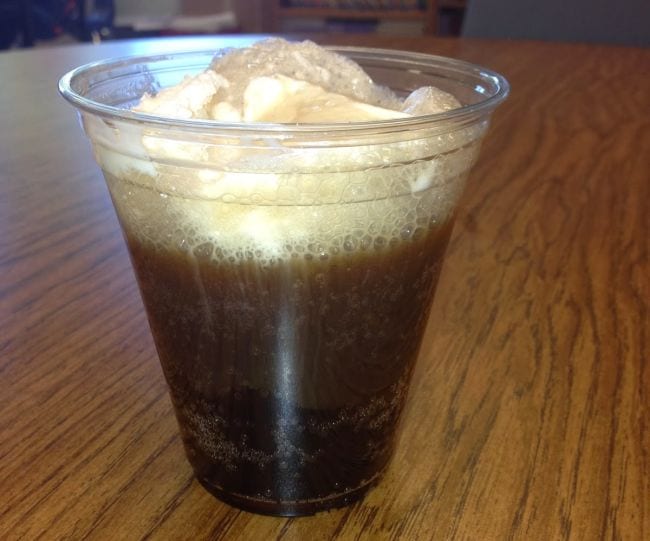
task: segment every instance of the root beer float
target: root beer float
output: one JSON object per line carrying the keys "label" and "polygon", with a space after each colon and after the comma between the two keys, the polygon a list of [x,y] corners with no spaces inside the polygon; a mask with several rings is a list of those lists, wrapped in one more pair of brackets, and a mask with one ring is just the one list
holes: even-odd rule
{"label": "root beer float", "polygon": [[166,86],[157,78],[130,107],[131,121],[117,122],[90,116],[83,118],[122,225],[189,459],[200,482],[221,499],[248,510],[270,514],[299,515],[346,504],[361,496],[379,477],[389,461],[396,431],[453,222],[454,210],[487,126],[487,116],[455,120],[453,112],[464,108],[456,97],[431,85],[397,92],[375,83],[352,59],[307,42],[296,44],[277,39],[218,53],[207,68]]}

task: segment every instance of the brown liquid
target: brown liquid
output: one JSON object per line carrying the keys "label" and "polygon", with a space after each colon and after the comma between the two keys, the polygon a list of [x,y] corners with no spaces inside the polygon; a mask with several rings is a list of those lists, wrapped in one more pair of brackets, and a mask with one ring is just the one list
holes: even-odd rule
{"label": "brown liquid", "polygon": [[360,496],[381,474],[391,455],[396,428],[427,317],[452,223],[391,246],[373,244],[324,258],[302,256],[266,265],[251,259],[244,262],[215,262],[213,245],[205,244],[187,252],[156,248],[130,236],[128,242],[161,361],[174,404],[188,457],[200,481],[219,497],[242,508],[269,514],[299,515],[346,504]]}

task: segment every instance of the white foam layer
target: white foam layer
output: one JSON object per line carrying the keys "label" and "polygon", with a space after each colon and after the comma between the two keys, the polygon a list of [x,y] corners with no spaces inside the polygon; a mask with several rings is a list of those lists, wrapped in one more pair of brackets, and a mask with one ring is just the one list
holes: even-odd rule
{"label": "white foam layer", "polygon": [[[160,181],[148,186],[140,176],[128,181],[108,174],[109,185],[123,224],[133,234],[152,244],[191,251],[199,250],[204,258],[207,252],[216,261],[245,261],[253,258],[263,263],[292,258],[326,258],[345,251],[385,249],[395,242],[407,241],[430,228],[444,224],[451,214],[464,184],[470,159],[466,166],[455,171],[443,163],[427,162],[411,165],[412,170],[395,170],[392,176],[383,171],[368,171],[350,176],[331,179],[329,175],[313,175],[311,179],[288,178],[278,175],[255,176],[254,180],[235,173],[225,175],[219,181],[208,183],[211,189],[221,188],[221,194],[211,193],[211,198],[185,198],[170,184],[162,191]],[[257,188],[244,196],[235,189],[238,183],[246,184]],[[285,199],[277,201],[284,189],[289,192]],[[378,196],[379,190],[385,190],[383,196]],[[307,197],[303,204],[295,203]]]}
{"label": "white foam layer", "polygon": [[401,102],[394,93],[388,89],[375,84],[359,65],[344,56],[331,52],[309,41],[294,43],[279,39],[268,39],[257,43],[247,48],[231,50],[225,55],[216,57],[210,68],[230,81],[230,87],[218,98],[231,102],[236,108],[241,106],[245,89],[253,78],[282,75],[296,80],[308,82],[334,93],[340,94],[356,100],[388,109],[399,110]]}

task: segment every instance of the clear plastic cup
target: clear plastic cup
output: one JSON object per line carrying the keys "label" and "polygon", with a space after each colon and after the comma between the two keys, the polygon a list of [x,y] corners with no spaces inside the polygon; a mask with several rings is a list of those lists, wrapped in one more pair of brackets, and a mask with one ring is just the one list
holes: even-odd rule
{"label": "clear plastic cup", "polygon": [[508,95],[508,83],[498,74],[464,62],[419,53],[334,46],[333,50],[354,59],[378,82],[401,95],[430,84],[455,95],[463,107],[445,113],[393,120],[340,124],[253,124],[160,118],[128,110],[145,92],[154,93],[208,67],[215,51],[109,60],[80,67],[61,78],[60,91],[77,109],[106,179],[127,243],[188,458],[199,481],[218,498],[243,509],[272,515],[302,515],[347,504],[361,497],[380,477],[389,462],[399,421],[461,193],[494,109]]}

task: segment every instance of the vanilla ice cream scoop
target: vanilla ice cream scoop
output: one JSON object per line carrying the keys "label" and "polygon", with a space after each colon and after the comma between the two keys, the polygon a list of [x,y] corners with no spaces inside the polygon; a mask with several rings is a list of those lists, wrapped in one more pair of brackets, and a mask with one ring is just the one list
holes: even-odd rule
{"label": "vanilla ice cream scoop", "polygon": [[359,101],[308,82],[294,79],[283,75],[254,77],[246,87],[243,96],[243,105],[241,111],[228,101],[219,101],[219,90],[229,88],[229,80],[211,70],[206,71],[194,77],[187,77],[178,85],[162,90],[156,96],[146,95],[133,110],[175,118],[202,118],[230,122],[234,121],[292,123],[354,122],[391,119],[412,116],[405,112],[388,109]]}
{"label": "vanilla ice cream scoop", "polygon": [[353,122],[390,119],[411,116],[406,113],[388,109],[357,101],[341,94],[330,92],[316,85],[281,75],[270,77],[259,77],[251,80],[244,93],[243,120],[249,122],[312,123],[341,122]]}
{"label": "vanilla ice cream scoop", "polygon": [[229,82],[222,76],[211,70],[207,70],[193,77],[187,76],[177,85],[163,89],[154,96],[145,93],[138,105],[132,109],[136,111],[174,118],[203,118],[208,116],[207,108],[211,102],[213,97],[221,87],[229,87]]}
{"label": "vanilla ice cream scoop", "polygon": [[262,41],[249,48],[233,50],[215,60],[210,67],[198,75],[185,77],[179,84],[161,90],[155,95],[146,94],[132,110],[173,118],[214,120],[222,122],[264,122],[293,124],[310,123],[345,123],[397,119],[447,111],[461,105],[454,96],[434,87],[421,87],[404,99],[388,89],[374,84],[358,65],[344,57],[321,48],[310,42],[292,43],[279,39]]}

